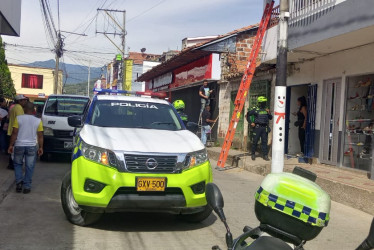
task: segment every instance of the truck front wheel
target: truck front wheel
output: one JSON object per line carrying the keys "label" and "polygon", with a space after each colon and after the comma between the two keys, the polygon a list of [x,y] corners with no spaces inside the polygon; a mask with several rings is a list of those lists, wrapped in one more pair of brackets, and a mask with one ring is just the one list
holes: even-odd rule
{"label": "truck front wheel", "polygon": [[79,207],[74,198],[72,190],[71,181],[71,172],[69,171],[64,177],[62,182],[61,191],[61,201],[64,212],[68,220],[72,223],[76,225],[82,226],[86,226],[92,224],[96,222],[101,218],[102,214],[100,213],[91,213],[84,210]]}

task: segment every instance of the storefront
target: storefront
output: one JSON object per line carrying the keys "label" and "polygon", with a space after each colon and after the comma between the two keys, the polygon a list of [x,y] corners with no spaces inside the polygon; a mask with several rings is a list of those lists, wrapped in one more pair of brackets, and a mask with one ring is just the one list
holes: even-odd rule
{"label": "storefront", "polygon": [[342,156],[343,154],[342,166],[366,171],[370,171],[372,164],[372,146],[374,127],[374,74],[366,75],[347,77],[346,90],[345,121],[344,139],[342,149],[343,149]]}
{"label": "storefront", "polygon": [[[212,116],[215,119],[218,115],[218,94],[219,90],[217,82],[220,78],[221,74],[220,59],[219,54],[211,53],[196,59],[189,63],[176,67],[169,66],[170,70],[161,72],[163,73],[150,79],[146,79],[146,90],[150,90],[156,92],[163,91],[168,93],[168,101],[172,102],[176,100],[183,100],[185,104],[185,112],[188,116],[188,120],[192,122],[198,123],[199,119],[201,104],[199,93],[199,90],[202,85],[204,80],[207,80],[209,88],[213,91],[209,97]],[[212,135],[211,141],[216,141],[217,126],[213,126],[211,135]]]}

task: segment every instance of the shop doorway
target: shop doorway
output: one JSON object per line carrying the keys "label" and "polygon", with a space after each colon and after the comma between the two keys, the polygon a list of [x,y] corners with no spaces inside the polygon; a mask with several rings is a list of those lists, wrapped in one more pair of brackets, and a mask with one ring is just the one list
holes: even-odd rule
{"label": "shop doorway", "polygon": [[[288,126],[288,135],[286,135],[286,139],[287,137],[285,152],[290,155],[296,155],[301,153],[301,147],[299,138],[298,133],[299,135],[299,128],[294,125],[297,120],[297,112],[299,111],[299,107],[297,105],[297,98],[304,96],[308,101],[308,87],[311,85],[306,84],[304,85],[300,85],[288,87],[287,108],[286,117],[287,123],[286,130]],[[309,105],[309,101],[307,104]],[[305,142],[304,147],[305,149]]]}
{"label": "shop doorway", "polygon": [[321,110],[322,110],[321,119],[321,125],[320,148],[320,154],[319,154],[321,163],[332,165],[338,165],[339,135],[339,122],[341,121],[340,116],[341,94],[341,79],[338,78],[324,81],[323,86],[323,96]]}

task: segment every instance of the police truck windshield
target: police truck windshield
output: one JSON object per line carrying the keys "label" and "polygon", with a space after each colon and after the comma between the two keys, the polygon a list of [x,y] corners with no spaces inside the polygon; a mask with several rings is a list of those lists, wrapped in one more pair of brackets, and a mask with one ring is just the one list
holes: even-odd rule
{"label": "police truck windshield", "polygon": [[90,120],[90,124],[95,126],[106,127],[131,128],[151,129],[170,130],[181,130],[182,126],[177,116],[172,107],[166,104],[163,104],[148,102],[120,101],[108,100],[96,101]]}
{"label": "police truck windshield", "polygon": [[74,97],[54,96],[50,96],[46,104],[44,113],[45,115],[58,116],[82,115],[89,101],[89,99],[88,98],[80,97]]}

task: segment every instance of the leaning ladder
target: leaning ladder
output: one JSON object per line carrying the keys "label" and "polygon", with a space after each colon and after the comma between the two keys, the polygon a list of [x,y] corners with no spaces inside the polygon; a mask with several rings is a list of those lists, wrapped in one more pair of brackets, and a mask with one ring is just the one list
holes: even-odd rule
{"label": "leaning ladder", "polygon": [[271,17],[274,3],[274,1],[266,5],[254,42],[252,46],[251,53],[248,59],[247,67],[243,75],[236,98],[234,104],[235,105],[231,120],[225,137],[217,165],[220,168],[224,168],[225,163],[235,134],[235,132],[240,116],[242,110],[248,93],[256,67],[257,59],[265,32],[268,26],[269,21]]}

